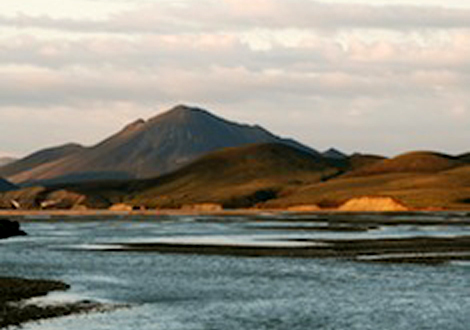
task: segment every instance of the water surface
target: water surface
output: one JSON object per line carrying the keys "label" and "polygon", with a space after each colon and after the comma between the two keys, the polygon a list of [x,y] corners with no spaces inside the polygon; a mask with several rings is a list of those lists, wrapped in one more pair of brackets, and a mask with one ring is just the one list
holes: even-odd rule
{"label": "water surface", "polygon": [[48,299],[57,301],[88,299],[105,302],[130,304],[131,307],[106,313],[75,316],[29,324],[23,328],[30,330],[43,330],[180,329],[375,329],[468,329],[470,318],[470,264],[464,261],[455,262],[442,266],[431,266],[396,264],[374,264],[330,259],[263,258],[187,255],[128,252],[108,252],[90,248],[104,243],[117,244],[128,242],[220,242],[232,244],[277,244],[287,239],[306,238],[333,238],[337,239],[430,236],[445,237],[469,234],[469,226],[418,226],[414,225],[384,226],[364,232],[328,232],[305,230],[269,230],[273,226],[294,226],[293,220],[301,220],[306,227],[324,225],[318,217],[314,222],[301,217],[266,216],[260,217],[156,217],[91,221],[80,221],[68,218],[66,222],[29,221],[23,225],[29,236],[0,242],[1,275],[63,280],[73,286],[70,292],[52,294]]}

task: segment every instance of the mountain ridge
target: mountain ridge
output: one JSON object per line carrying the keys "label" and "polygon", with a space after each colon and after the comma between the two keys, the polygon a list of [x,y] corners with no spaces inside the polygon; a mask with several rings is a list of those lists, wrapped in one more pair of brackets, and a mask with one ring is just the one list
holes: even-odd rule
{"label": "mountain ridge", "polygon": [[306,183],[320,182],[324,177],[333,176],[342,171],[323,157],[318,157],[287,145],[279,143],[262,143],[222,149],[208,154],[173,172],[151,179],[120,181],[85,182],[69,185],[58,185],[49,187],[50,190],[57,191],[66,190],[76,194],[87,196],[90,200],[107,201],[108,205],[124,202],[137,206],[143,206],[147,208],[179,208],[186,205],[208,202],[219,203],[225,207],[233,208],[242,207],[250,207],[276,197],[284,192],[298,187]]}
{"label": "mountain ridge", "polygon": [[[87,178],[87,180],[106,179],[106,173],[110,173],[110,179],[116,179],[117,173],[122,173],[122,179],[137,178],[147,178],[161,175],[175,170],[208,153],[228,147],[234,147],[256,143],[282,143],[315,155],[320,155],[317,151],[294,140],[282,138],[257,125],[239,124],[217,116],[204,109],[179,105],[147,120],[139,119],[127,125],[121,130],[96,144],[67,154],[62,157],[49,157],[46,161],[41,158],[37,160],[37,154],[42,155],[49,150],[40,151],[19,161],[7,168],[0,168],[0,174],[6,177],[13,182],[23,184],[40,183],[48,180],[60,178]],[[63,150],[59,147],[51,149]],[[33,157],[33,162],[28,162]]]}

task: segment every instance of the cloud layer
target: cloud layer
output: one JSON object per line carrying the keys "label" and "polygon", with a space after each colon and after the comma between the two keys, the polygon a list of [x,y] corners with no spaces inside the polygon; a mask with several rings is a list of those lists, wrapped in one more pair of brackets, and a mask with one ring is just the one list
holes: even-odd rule
{"label": "cloud layer", "polygon": [[197,1],[157,1],[151,4],[146,3],[134,9],[109,15],[108,19],[96,19],[56,18],[46,15],[30,15],[26,13],[0,16],[0,25],[21,28],[39,28],[86,33],[106,32],[111,33],[136,34],[146,33],[155,34],[231,31],[240,31],[252,28],[283,29],[288,28],[337,30],[347,28],[407,30],[411,29],[470,28],[470,9],[461,9],[430,6],[383,5],[377,6],[362,4],[336,4],[306,0],[199,0]]}
{"label": "cloud layer", "polygon": [[[183,102],[208,108],[235,120],[261,124],[280,134],[292,136],[320,149],[333,145],[346,151],[367,151],[391,154],[410,149],[438,149],[451,152],[468,151],[465,124],[470,120],[470,9],[442,8],[431,6],[381,6],[366,4],[335,4],[305,0],[217,0],[136,2],[126,11],[111,12],[106,18],[73,18],[66,15],[52,17],[27,13],[5,13],[0,16],[0,69],[0,116],[2,123],[0,152],[23,153],[48,145],[72,140],[91,144],[139,116],[149,117],[174,104]],[[21,132],[21,140],[14,136]]]}

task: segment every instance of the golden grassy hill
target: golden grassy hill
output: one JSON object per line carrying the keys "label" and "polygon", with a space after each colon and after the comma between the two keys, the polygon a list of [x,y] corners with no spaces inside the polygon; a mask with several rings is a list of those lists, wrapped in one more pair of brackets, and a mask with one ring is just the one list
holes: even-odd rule
{"label": "golden grassy hill", "polygon": [[344,164],[335,160],[326,159],[284,144],[271,143],[273,144],[256,144],[225,149],[211,153],[176,171],[153,179],[118,181],[97,181],[93,182],[51,186],[39,196],[50,196],[53,191],[67,191],[76,196],[86,196],[82,203],[89,207],[107,207],[113,204],[124,203],[138,207],[143,206],[150,208],[178,208],[189,205],[208,203],[216,203],[228,208],[250,207],[278,197],[288,195],[305,185],[311,184],[340,175],[344,170]]}
{"label": "golden grassy hill", "polygon": [[108,181],[72,184],[45,188],[31,188],[3,194],[6,206],[9,198],[14,197],[26,205],[39,205],[46,200],[62,200],[58,205],[75,205],[79,203],[92,207],[101,208],[120,203],[151,208],[178,208],[190,205],[203,205],[212,208],[219,204],[226,208],[254,207],[283,208],[306,206],[312,208],[316,205],[326,208],[336,207],[353,198],[365,196],[377,196],[392,197],[412,208],[446,209],[470,209],[470,165],[459,158],[431,152],[412,152],[390,159],[384,159],[377,156],[355,155],[344,161],[333,160],[311,154],[283,144],[258,144],[224,149],[207,155],[172,173],[152,179],[123,181]]}
{"label": "golden grassy hill", "polygon": [[348,176],[357,176],[380,175],[390,173],[436,173],[465,165],[464,162],[455,157],[439,153],[419,151],[417,152],[412,152],[397,156],[391,159],[385,159],[381,161],[373,163],[370,165],[363,166],[357,170],[350,172]]}
{"label": "golden grassy hill", "polygon": [[386,158],[382,156],[375,155],[363,154],[356,153],[352,155],[347,159],[347,169],[348,171],[352,171],[371,166],[386,160]]}
{"label": "golden grassy hill", "polygon": [[195,204],[208,202],[221,204],[225,207],[250,207],[268,200],[287,194],[300,186],[320,181],[338,174],[340,170],[324,159],[282,144],[262,144],[227,149],[210,154],[183,168],[171,174],[152,180],[137,184],[125,201],[135,205],[144,205],[148,207],[180,207],[187,204]]}
{"label": "golden grassy hill", "polygon": [[186,205],[206,203],[217,203],[229,208],[248,207],[288,194],[304,185],[321,181],[341,174],[343,170],[336,165],[337,161],[326,159],[284,144],[274,143],[270,144],[256,144],[224,149],[207,155],[176,171],[153,179],[117,181],[97,181],[85,183],[65,184],[46,187],[27,188],[8,194],[0,195],[0,206],[7,207],[13,198],[29,208],[33,208],[44,203],[49,204],[55,202],[59,205],[69,205],[79,201],[84,205],[94,208],[108,207],[113,204],[126,203],[135,206],[144,206],[148,208],[179,208]]}
{"label": "golden grassy hill", "polygon": [[290,205],[307,204],[315,204],[325,207],[336,207],[350,199],[363,196],[387,196],[395,198],[411,208],[438,209],[468,209],[470,205],[470,165],[453,168],[435,173],[429,172],[396,172],[381,174],[357,176],[345,176],[325,182],[306,186],[296,191],[291,195],[268,202],[264,207],[286,207]]}

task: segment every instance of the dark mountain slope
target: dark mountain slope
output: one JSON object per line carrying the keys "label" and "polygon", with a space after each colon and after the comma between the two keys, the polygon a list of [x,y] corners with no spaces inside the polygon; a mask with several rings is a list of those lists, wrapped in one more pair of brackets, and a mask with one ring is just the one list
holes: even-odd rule
{"label": "dark mountain slope", "polygon": [[45,164],[53,162],[57,160],[71,155],[76,154],[84,150],[85,148],[77,144],[67,144],[62,146],[45,149],[34,153],[24,158],[8,164],[0,168],[0,176],[11,177],[22,172],[28,171]]}
{"label": "dark mountain slope", "polygon": [[289,193],[307,183],[320,182],[323,178],[335,175],[339,170],[324,159],[283,144],[257,144],[239,147],[229,148],[209,154],[174,172],[154,179],[124,182],[115,182],[87,183],[70,186],[59,186],[55,189],[65,189],[101,200],[108,199],[111,203],[126,202],[133,205],[162,208],[175,208],[183,205],[209,202],[222,204],[226,207],[248,207],[281,195]]}
{"label": "dark mountain slope", "polygon": [[0,178],[0,192],[4,192],[14,190],[19,188],[15,186],[15,185],[6,180],[2,178]]}
{"label": "dark mountain slope", "polygon": [[339,160],[343,160],[348,158],[348,156],[342,152],[334,148],[330,148],[322,153],[323,156],[327,158],[335,159]]}
{"label": "dark mountain slope", "polygon": [[204,110],[182,106],[178,106],[167,112],[147,121],[139,120],[126,127],[121,131],[93,147],[85,149],[81,152],[35,168],[31,171],[15,172],[14,182],[23,182],[45,180],[61,177],[85,177],[92,179],[89,174],[93,173],[102,179],[107,172],[120,173],[125,177],[146,178],[153,177],[173,171],[208,153],[225,148],[255,143],[283,143],[311,153],[317,155],[315,151],[292,140],[286,140],[278,137],[258,126],[243,125],[227,121],[211,114]]}

